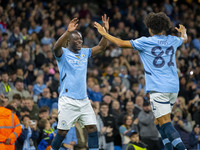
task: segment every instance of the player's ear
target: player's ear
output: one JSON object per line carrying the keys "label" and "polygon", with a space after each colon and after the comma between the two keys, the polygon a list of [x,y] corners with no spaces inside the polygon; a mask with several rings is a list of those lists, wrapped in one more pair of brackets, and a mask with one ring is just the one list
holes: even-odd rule
{"label": "player's ear", "polygon": [[66,47],[69,45],[70,41],[70,39],[67,39],[67,41],[65,45],[66,45]]}
{"label": "player's ear", "polygon": [[149,27],[148,29],[149,33],[152,37],[153,34],[151,29]]}

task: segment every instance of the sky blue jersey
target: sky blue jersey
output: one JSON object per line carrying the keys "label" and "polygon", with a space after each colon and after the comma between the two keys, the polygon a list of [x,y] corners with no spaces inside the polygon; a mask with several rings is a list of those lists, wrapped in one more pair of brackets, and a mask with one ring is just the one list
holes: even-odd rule
{"label": "sky blue jersey", "polygon": [[81,50],[77,54],[72,52],[67,48],[62,47],[63,53],[61,57],[59,58],[56,57],[57,62],[60,74],[60,87],[61,85],[59,97],[64,96],[66,96],[75,99],[83,99],[87,98],[87,93],[86,88],[87,90],[86,84],[87,66],[88,62],[88,58],[91,57],[91,49],[89,48],[81,48]]}
{"label": "sky blue jersey", "polygon": [[131,45],[134,49],[139,51],[139,54],[144,67],[145,73],[146,89],[147,93],[149,91],[154,91],[166,93],[177,93],[179,90],[179,80],[177,72],[177,68],[175,59],[175,55],[177,48],[181,45],[183,41],[182,38],[174,36],[168,35],[169,36],[161,35],[155,35],[151,37],[142,37],[135,40],[130,40]]}

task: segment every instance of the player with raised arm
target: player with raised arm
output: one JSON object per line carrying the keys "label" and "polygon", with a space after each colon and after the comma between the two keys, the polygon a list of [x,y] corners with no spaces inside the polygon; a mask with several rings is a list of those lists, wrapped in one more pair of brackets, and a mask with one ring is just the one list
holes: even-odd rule
{"label": "player with raised arm", "polygon": [[[88,146],[90,150],[98,150],[99,146],[98,145],[98,138],[96,124],[96,117],[93,110],[91,106],[90,100],[88,98],[86,88],[87,90],[86,83],[86,79],[88,58],[101,52],[104,51],[107,45],[107,40],[104,38],[102,38],[98,45],[92,48],[82,48],[82,44],[83,42],[81,33],[76,30],[78,23],[78,19],[74,18],[69,24],[66,32],[59,38],[55,44],[53,49],[57,62],[60,74],[60,78],[61,90],[59,95],[58,110],[58,132],[55,137],[51,145],[51,150],[57,150],[59,149],[64,138],[70,128],[78,121],[80,124],[85,126],[88,132]],[[102,21],[105,28],[108,32],[109,26],[109,17],[108,19],[105,14],[102,18]],[[64,46],[67,45],[67,48]]]}
{"label": "player with raised arm", "polygon": [[181,37],[173,36],[169,35],[165,35],[166,31],[170,28],[170,20],[165,13],[162,12],[158,13],[149,13],[146,17],[144,21],[150,33],[151,37],[143,37],[133,40],[128,41],[119,39],[109,35],[101,25],[95,22],[95,26],[100,34],[107,39],[118,46],[124,48],[132,48],[139,51],[139,54],[143,64],[145,72],[146,89],[150,94],[150,100],[152,108],[155,118],[155,123],[162,137],[163,142],[165,146],[168,150],[172,150],[173,149],[172,145],[179,150],[185,150],[185,147],[178,133],[171,123],[171,119],[170,116],[172,107],[177,97],[179,89],[179,79],[178,77],[175,56],[176,51],[179,46],[187,42],[187,36],[185,27],[181,24],[179,28],[176,28],[176,30],[181,33]]}

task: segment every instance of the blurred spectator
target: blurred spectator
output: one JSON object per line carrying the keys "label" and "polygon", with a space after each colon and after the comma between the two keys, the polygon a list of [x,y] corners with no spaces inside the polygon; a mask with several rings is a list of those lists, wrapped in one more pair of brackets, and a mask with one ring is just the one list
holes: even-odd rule
{"label": "blurred spectator", "polygon": [[8,103],[9,105],[9,101],[8,97],[6,97],[2,94],[1,93],[0,98],[2,101],[2,105],[3,107],[7,107]]}
{"label": "blurred spectator", "polygon": [[36,78],[34,72],[34,67],[32,63],[28,63],[27,65],[27,69],[24,75],[25,84],[28,85],[34,84],[32,83],[34,82]]}
{"label": "blurred spectator", "polygon": [[13,86],[12,82],[9,82],[9,77],[7,72],[5,72],[1,74],[1,78],[2,80],[0,84],[0,95],[3,94],[4,96],[8,96],[8,93],[11,92],[12,89],[14,89],[14,84]]}
{"label": "blurred spectator", "polygon": [[143,90],[143,91],[147,91],[145,89],[145,79],[144,75],[140,75],[138,79],[139,79],[139,92]]}
{"label": "blurred spectator", "polygon": [[35,21],[32,21],[30,25],[30,27],[28,31],[29,36],[30,35],[34,32],[39,33],[41,29],[41,27],[37,25]]}
{"label": "blurred spectator", "polygon": [[135,105],[134,109],[136,110],[137,113],[138,111],[138,115],[140,111],[144,109],[143,108],[144,98],[142,96],[138,95],[137,97],[136,95],[135,102],[135,103],[134,107]]}
{"label": "blurred spectator", "polygon": [[111,86],[112,84],[114,79],[114,75],[113,68],[110,66],[109,66],[106,68],[105,77],[109,83]]}
{"label": "blurred spectator", "polygon": [[92,101],[97,102],[101,102],[102,100],[103,95],[102,95],[100,91],[100,87],[99,84],[95,84],[92,88],[89,93],[90,95],[89,96]]}
{"label": "blurred spectator", "polygon": [[58,95],[58,90],[60,85],[59,80],[60,82],[60,75],[58,71],[56,71],[53,77],[51,82],[48,86],[51,92],[51,93],[56,92]]}
{"label": "blurred spectator", "polygon": [[2,15],[1,15],[0,28],[0,29],[2,33],[6,32],[7,28],[7,24],[6,15],[4,14]]}
{"label": "blurred spectator", "polygon": [[48,106],[50,110],[51,113],[51,109],[56,108],[58,108],[58,102],[57,93],[55,92],[53,92],[52,97],[51,99],[51,94],[49,88],[44,88],[42,94],[42,98],[38,100],[38,107],[40,108],[44,106]]}
{"label": "blurred spectator", "polygon": [[78,144],[74,145],[74,150],[87,150],[88,148],[88,136],[86,128],[82,128],[79,124],[78,121],[75,125],[77,139],[77,143]]}
{"label": "blurred spectator", "polygon": [[88,3],[83,3],[82,8],[79,12],[80,18],[86,18],[87,16],[91,16],[91,15],[90,11],[88,7]]}
{"label": "blurred spectator", "polygon": [[119,101],[115,100],[112,102],[112,114],[114,117],[116,121],[117,123],[120,115],[121,115],[122,111],[121,110]]}
{"label": "blurred spectator", "polygon": [[42,120],[40,119],[45,119],[50,121],[49,118],[50,120],[49,111],[49,107],[48,106],[44,106],[40,108],[39,111],[39,119]]}
{"label": "blurred spectator", "polygon": [[62,143],[62,145],[60,149],[61,150],[73,150],[74,149],[74,145],[77,144],[76,128],[77,127],[72,127],[72,129],[71,127],[67,134],[65,138]]}
{"label": "blurred spectator", "polygon": [[38,95],[42,93],[44,88],[46,88],[46,86],[43,82],[43,75],[38,75],[36,79],[36,82],[33,87],[33,91],[34,95]]}
{"label": "blurred spectator", "polygon": [[182,140],[186,148],[188,149],[190,148],[190,144],[189,144],[190,142],[189,135],[192,131],[192,126],[190,122],[189,122],[185,119],[183,119],[183,115],[181,110],[179,109],[175,110],[175,111],[173,119],[173,124],[176,129],[179,133]]}
{"label": "blurred spectator", "polygon": [[[7,49],[7,45],[6,43],[5,47],[3,47],[1,46],[0,57],[0,72],[7,72],[8,71],[10,66],[12,63],[12,61],[10,61],[9,52],[8,47]],[[3,41],[2,44],[0,44],[3,45]]]}
{"label": "blurred spectator", "polygon": [[189,141],[190,145],[190,149],[193,150],[191,149],[196,149],[196,150],[200,149],[200,128],[198,124],[195,124],[193,128],[193,130],[190,134],[190,143]]}
{"label": "blurred spectator", "polygon": [[104,127],[106,127],[106,146],[105,150],[114,150],[114,137],[117,133],[117,129],[114,117],[110,114],[107,112],[109,112],[109,108],[107,103],[103,102],[100,105],[100,116],[104,124]]}
{"label": "blurred spectator", "polygon": [[36,68],[41,68],[41,67],[46,61],[45,56],[42,52],[41,50],[41,46],[38,44],[36,44],[35,47],[35,52],[34,50],[35,57],[35,61],[34,61]]}
{"label": "blurred spectator", "polygon": [[138,125],[139,131],[141,138],[142,142],[143,142],[149,146],[147,148],[150,150],[160,149],[161,147],[159,142],[158,133],[158,132],[154,123],[154,117],[153,113],[151,109],[150,103],[146,100],[143,104],[143,110],[139,113],[138,118]]}
{"label": "blurred spectator", "polygon": [[[130,81],[129,83],[130,76],[128,74],[127,68],[125,66],[121,66],[120,70],[119,77],[121,77],[122,83],[126,88],[127,90],[130,89]],[[128,66],[130,66],[129,64]]]}
{"label": "blurred spectator", "polygon": [[99,137],[98,135],[99,141],[99,148],[100,150],[104,150],[106,147],[106,142],[105,138],[106,132],[106,127],[104,127],[104,124],[100,116],[99,114],[98,116],[99,111],[99,107],[98,109],[93,103],[92,105],[93,109],[95,113],[97,121],[97,129],[98,133]]}
{"label": "blurred spectator", "polygon": [[38,116],[39,118],[38,114],[39,115],[38,111],[39,113],[39,109],[36,103],[35,105],[34,102],[32,98],[25,98],[25,105],[28,109],[30,114],[30,119],[33,120],[38,120]]}
{"label": "blurred spectator", "polygon": [[23,42],[23,36],[21,35],[19,26],[15,26],[13,30],[13,32],[9,39],[9,43],[11,46],[12,47],[15,42],[19,42],[21,45]]}
{"label": "blurred spectator", "polygon": [[127,145],[130,141],[129,135],[128,137],[126,134],[127,133],[130,131],[131,131],[132,123],[133,125],[133,120],[132,116],[128,115],[127,114],[124,118],[124,122],[120,127],[119,129],[121,137],[122,137],[122,150],[126,150]]}
{"label": "blurred spectator", "polygon": [[109,113],[113,112],[112,111],[112,99],[111,94],[107,94],[109,93],[105,94],[102,100],[102,102],[106,103],[108,105],[109,109]]}
{"label": "blurred spectator", "polygon": [[138,113],[139,112],[135,112],[134,105],[135,104],[131,101],[128,101],[126,104],[126,111],[123,112],[119,117],[118,122],[119,120],[118,124],[119,126],[123,124],[123,118],[127,115],[133,116],[132,117],[134,122],[135,120],[137,123]]}
{"label": "blurred spectator", "polygon": [[1,137],[0,140],[1,144],[0,145],[0,149],[4,150],[5,149],[14,150],[15,148],[15,143],[17,139],[18,136],[20,135],[22,131],[22,127],[20,126],[20,122],[17,116],[10,110],[4,107],[3,108],[4,102],[4,98],[1,94],[0,99],[0,119],[1,117],[0,126],[0,133]]}
{"label": "blurred spectator", "polygon": [[196,103],[197,107],[197,108],[193,115],[193,118],[196,124],[200,124],[200,101],[199,101]]}
{"label": "blurred spectator", "polygon": [[30,113],[30,112],[28,108],[27,107],[23,107],[22,109],[21,107],[20,114],[20,121],[22,117],[26,115],[28,115],[29,117]]}
{"label": "blurred spectator", "polygon": [[58,109],[52,109],[50,117],[50,122],[52,126],[52,127],[54,130],[55,135],[57,133],[57,129],[58,117]]}
{"label": "blurred spectator", "polygon": [[25,115],[21,118],[22,128],[22,134],[18,137],[15,150],[36,150],[35,144],[36,146],[36,140],[37,140],[39,136],[39,132],[37,130],[37,121],[33,120],[30,120],[30,119],[29,115]]}
{"label": "blurred spectator", "polygon": [[130,137],[130,141],[127,146],[127,149],[125,150],[137,150],[138,149],[147,150],[147,145],[140,141],[139,135],[138,132],[134,131],[136,130],[132,130],[127,133],[125,134]]}
{"label": "blurred spectator", "polygon": [[17,79],[15,83],[15,88],[10,92],[9,92],[8,96],[9,100],[12,100],[12,98],[14,94],[18,94],[22,97],[26,97],[24,98],[30,97],[30,95],[28,91],[24,89],[24,84],[22,79]]}
{"label": "blurred spectator", "polygon": [[13,94],[12,101],[15,101],[16,103],[16,109],[18,110],[22,109],[20,108],[21,100],[21,96],[19,94],[15,94],[14,96]]}
{"label": "blurred spectator", "polygon": [[39,143],[38,144],[38,150],[43,150],[50,149],[51,147],[51,143],[53,139],[54,135],[53,130],[50,125],[50,122],[46,119],[41,119],[39,122],[39,128],[42,133],[41,132],[41,136],[40,140],[41,139]]}
{"label": "blurred spectator", "polygon": [[50,44],[51,45],[53,43],[54,39],[50,37],[50,34],[48,30],[46,30],[44,34],[44,36],[41,40],[41,44],[45,45],[49,45]]}
{"label": "blurred spectator", "polygon": [[97,45],[98,45],[99,41],[94,32],[94,30],[88,28],[86,31],[86,33],[87,33],[85,38],[84,39],[84,45],[87,45],[87,47],[93,47]]}

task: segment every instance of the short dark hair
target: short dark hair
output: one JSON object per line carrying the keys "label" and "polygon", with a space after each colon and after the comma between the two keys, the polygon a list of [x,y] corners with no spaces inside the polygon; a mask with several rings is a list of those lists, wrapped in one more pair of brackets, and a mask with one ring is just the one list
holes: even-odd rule
{"label": "short dark hair", "polygon": [[39,109],[39,114],[43,113],[44,112],[48,112],[49,111],[49,107],[48,106],[44,106]]}
{"label": "short dark hair", "polygon": [[100,107],[104,106],[108,106],[109,108],[109,105],[107,103],[103,102],[101,102],[100,105]]}
{"label": "short dark hair", "polygon": [[26,107],[22,107],[20,112],[29,112],[30,114],[30,110],[25,106]]}
{"label": "short dark hair", "polygon": [[17,78],[15,82],[15,85],[18,81],[19,82],[23,83],[23,79],[19,78]]}
{"label": "short dark hair", "polygon": [[164,13],[163,12],[155,13],[152,12],[150,13],[145,17],[144,22],[147,28],[150,28],[153,34],[157,34],[163,32],[161,31],[166,31],[170,29],[170,20],[168,16]]}
{"label": "short dark hair", "polygon": [[45,127],[48,122],[48,120],[46,119],[41,119],[38,124],[38,125],[40,129],[41,130],[45,129]]}
{"label": "short dark hair", "polygon": [[7,74],[8,76],[8,72],[5,71],[0,74],[3,75]]}
{"label": "short dark hair", "polygon": [[13,95],[13,99],[21,100],[21,98],[20,94],[17,94],[17,93]]}
{"label": "short dark hair", "polygon": [[4,102],[1,98],[0,101],[0,107],[4,105]]}
{"label": "short dark hair", "polygon": [[106,93],[103,97],[103,98],[107,96],[108,96],[112,97],[110,93]]}
{"label": "short dark hair", "polygon": [[6,106],[6,108],[11,110],[12,111],[16,112],[16,110],[13,106],[9,104],[9,105]]}
{"label": "short dark hair", "polygon": [[23,117],[22,115],[21,121],[24,121],[25,116],[26,117],[30,119],[30,116],[28,115],[24,115]]}

